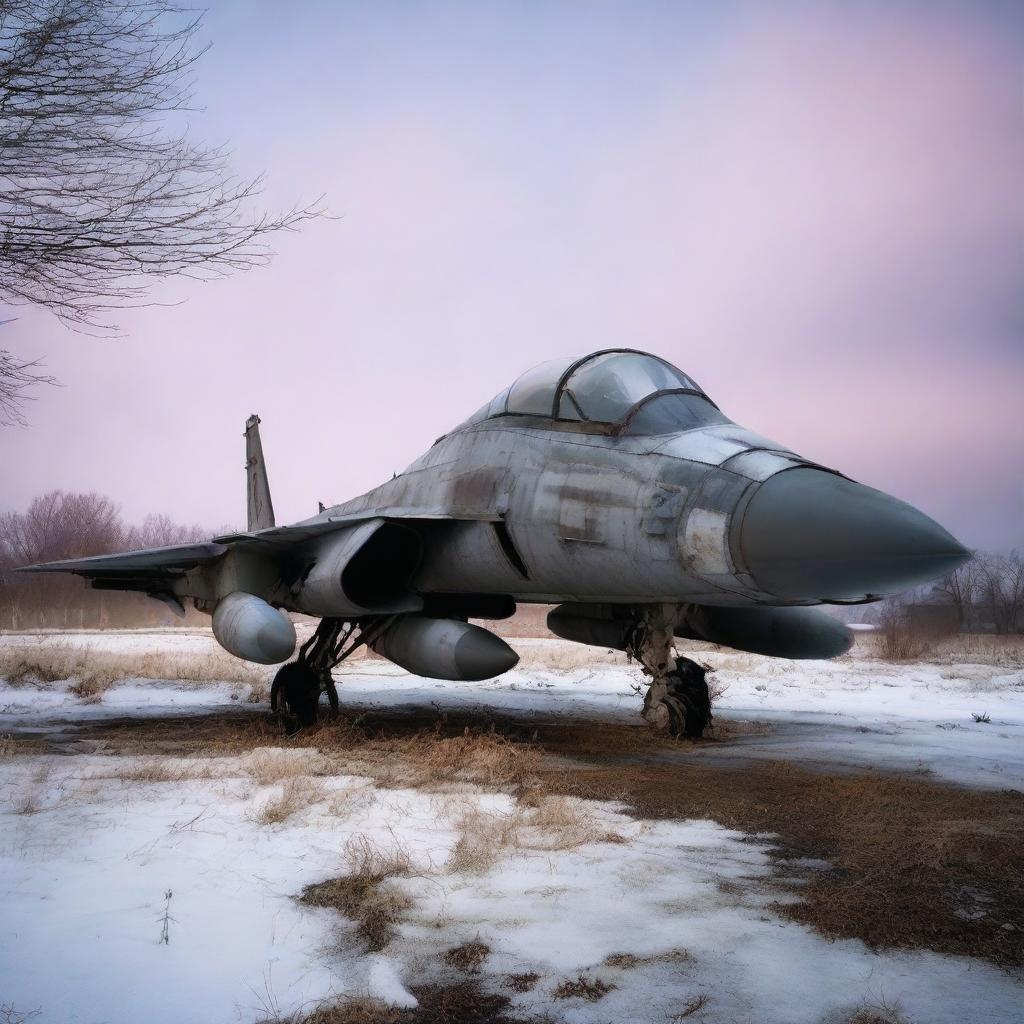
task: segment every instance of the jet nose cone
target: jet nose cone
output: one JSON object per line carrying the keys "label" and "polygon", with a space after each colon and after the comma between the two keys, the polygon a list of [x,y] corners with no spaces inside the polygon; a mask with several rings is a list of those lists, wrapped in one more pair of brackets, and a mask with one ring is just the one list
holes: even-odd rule
{"label": "jet nose cone", "polygon": [[740,536],[741,555],[759,587],[774,596],[795,600],[852,601],[894,594],[946,574],[967,559],[970,554],[941,526],[908,504],[837,475],[813,468],[796,468],[772,476],[754,493],[742,520]]}

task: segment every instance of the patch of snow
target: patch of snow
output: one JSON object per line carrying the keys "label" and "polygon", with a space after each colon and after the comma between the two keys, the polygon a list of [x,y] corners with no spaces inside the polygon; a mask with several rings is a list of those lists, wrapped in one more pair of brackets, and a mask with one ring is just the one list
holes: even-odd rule
{"label": "patch of snow", "polygon": [[[345,777],[322,780],[328,795],[356,787],[366,796],[337,813],[325,799],[275,827],[255,824],[253,812],[274,789],[250,784],[237,757],[213,761],[225,777],[184,783],[127,783],[109,777],[124,759],[86,756],[20,759],[0,765],[0,992],[23,1012],[39,1009],[38,1024],[114,1024],[252,1021],[272,1010],[282,1014],[345,994],[367,994],[412,1006],[410,988],[435,971],[445,950],[469,941],[483,941],[492,949],[481,969],[483,982],[497,986],[506,974],[534,971],[541,976],[534,991],[514,996],[516,1006],[581,1024],[665,1021],[701,992],[709,996],[705,1019],[770,1024],[815,1024],[830,1012],[866,1001],[899,1001],[910,1019],[941,1023],[1017,1021],[1024,987],[1010,975],[978,962],[921,953],[876,953],[855,941],[831,942],[777,915],[770,904],[785,897],[772,883],[768,846],[709,821],[637,822],[608,803],[578,802],[579,810],[627,842],[593,842],[572,850],[509,850],[482,874],[453,873],[444,868],[457,839],[455,820],[469,809],[510,814],[509,796],[469,792],[441,798],[413,790],[366,790],[366,780]],[[410,851],[416,871],[395,882],[414,900],[408,918],[384,953],[364,954],[351,925],[331,911],[306,908],[291,899],[305,884],[345,872],[345,840],[362,834],[384,850],[398,844]],[[617,986],[598,1002],[552,999],[556,985],[581,973]],[[44,809],[31,816],[10,813],[10,798],[35,783]],[[159,943],[165,890],[172,890],[168,945]],[[632,969],[603,964],[615,952],[642,958]]]}
{"label": "patch of snow", "polygon": [[[826,661],[791,661],[717,650],[701,652],[694,657],[715,670],[714,680],[725,690],[714,706],[718,721],[766,726],[727,742],[693,749],[692,756],[708,758],[787,759],[802,763],[930,773],[940,779],[971,786],[1024,789],[1024,670],[990,665],[909,663],[901,666],[862,656]],[[345,664],[335,673],[344,703],[361,710],[402,706],[444,710],[487,710],[530,717],[558,715],[639,723],[640,701],[633,688],[641,678],[637,669],[603,652],[556,640],[515,638],[510,642],[537,667],[522,666],[496,679],[470,683],[421,679],[383,660],[365,659]],[[199,712],[231,702],[231,693],[248,693],[244,685],[127,681],[106,692],[100,704],[85,704],[61,687],[11,687],[0,681],[0,733],[15,723],[44,725],[56,716],[85,720],[115,716]],[[219,649],[208,630],[55,634],[8,634],[0,637],[0,647],[70,641],[117,652],[162,650],[195,653]],[[544,668],[544,661],[576,665],[565,669]],[[988,713],[991,722],[974,722],[975,713]]]}

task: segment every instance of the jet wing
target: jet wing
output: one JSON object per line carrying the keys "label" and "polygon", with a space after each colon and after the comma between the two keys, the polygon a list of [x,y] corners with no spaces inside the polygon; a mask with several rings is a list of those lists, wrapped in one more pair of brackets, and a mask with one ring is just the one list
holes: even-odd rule
{"label": "jet wing", "polygon": [[171,578],[220,558],[228,549],[223,543],[206,543],[181,545],[63,560],[20,567],[15,571],[32,573],[53,572],[72,573],[91,580],[108,580],[122,582],[151,579],[157,581]]}

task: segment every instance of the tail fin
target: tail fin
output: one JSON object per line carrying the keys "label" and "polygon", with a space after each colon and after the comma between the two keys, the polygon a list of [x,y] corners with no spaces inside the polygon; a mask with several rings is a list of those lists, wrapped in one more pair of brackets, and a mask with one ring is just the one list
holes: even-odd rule
{"label": "tail fin", "polygon": [[247,419],[245,433],[246,445],[247,496],[248,530],[253,531],[272,527],[276,525],[259,430],[260,418],[254,413]]}

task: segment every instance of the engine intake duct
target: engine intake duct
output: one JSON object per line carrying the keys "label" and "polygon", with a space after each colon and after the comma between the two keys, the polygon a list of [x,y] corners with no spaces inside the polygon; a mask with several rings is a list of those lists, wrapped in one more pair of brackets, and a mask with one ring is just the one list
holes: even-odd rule
{"label": "engine intake duct", "polygon": [[311,553],[310,564],[296,591],[295,602],[300,611],[322,617],[352,618],[370,613],[396,613],[420,610],[423,600],[411,591],[410,582],[421,558],[421,540],[414,531],[397,523],[374,519],[363,523],[340,528],[317,539]]}

